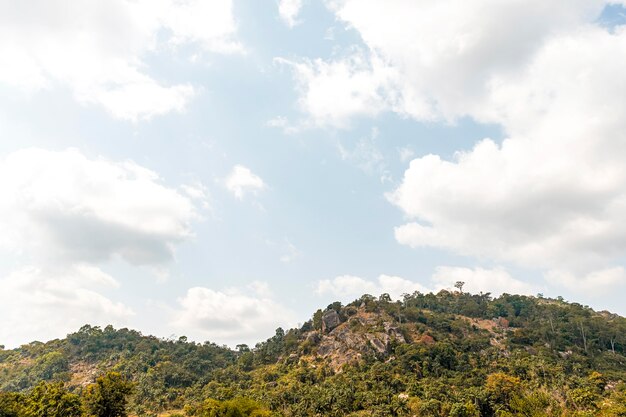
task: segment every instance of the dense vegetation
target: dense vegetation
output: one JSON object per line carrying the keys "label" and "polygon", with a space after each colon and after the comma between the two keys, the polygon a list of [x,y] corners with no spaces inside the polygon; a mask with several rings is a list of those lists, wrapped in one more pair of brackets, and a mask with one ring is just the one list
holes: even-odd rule
{"label": "dense vegetation", "polygon": [[[274,336],[250,349],[242,344],[235,350],[209,343],[188,342],[184,336],[176,340],[162,340],[130,330],[86,326],[62,340],[25,345],[15,350],[0,350],[0,416],[99,416],[150,415],[167,412],[199,416],[456,416],[626,416],[626,318],[560,300],[506,294],[494,299],[488,295],[441,291],[437,294],[411,294],[394,303],[386,293],[378,298],[366,295],[345,306],[335,302],[317,313],[299,329],[277,330]],[[54,412],[46,404],[56,403]]]}

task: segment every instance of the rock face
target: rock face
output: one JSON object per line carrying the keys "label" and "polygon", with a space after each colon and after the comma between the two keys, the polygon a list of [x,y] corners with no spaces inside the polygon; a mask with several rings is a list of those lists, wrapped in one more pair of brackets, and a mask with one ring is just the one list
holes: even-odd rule
{"label": "rock face", "polygon": [[326,334],[334,329],[341,324],[341,321],[339,315],[335,310],[332,309],[325,312],[322,317],[322,332]]}
{"label": "rock face", "polygon": [[[342,323],[337,313],[333,310],[326,311],[322,318],[322,333],[318,342],[317,355],[327,359],[334,370],[339,371],[344,364],[356,362],[365,356],[387,357],[391,342],[406,343],[405,337],[400,329],[394,326],[391,321],[381,320],[380,315],[366,313],[362,308],[346,322]],[[320,333],[313,332],[306,336],[312,338]]]}
{"label": "rock face", "polygon": [[315,345],[319,343],[321,339],[321,335],[316,331],[312,331],[314,332],[310,332],[306,337],[305,341],[310,345]]}

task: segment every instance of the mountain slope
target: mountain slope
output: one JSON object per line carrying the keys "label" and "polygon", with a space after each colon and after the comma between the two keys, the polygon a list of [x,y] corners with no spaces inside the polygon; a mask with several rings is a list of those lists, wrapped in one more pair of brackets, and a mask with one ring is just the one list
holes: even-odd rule
{"label": "mountain slope", "polygon": [[162,340],[125,329],[84,327],[64,339],[43,343],[36,342],[11,351],[0,351],[0,389],[4,391],[27,391],[40,380],[60,380],[76,392],[106,371],[115,370],[130,378],[135,386],[130,409],[139,414],[185,408],[189,414],[203,414],[200,405],[206,399],[226,400],[238,397],[250,397],[265,404],[278,415],[308,416],[383,415],[434,415],[438,416],[493,415],[626,415],[626,319],[606,312],[596,312],[582,305],[552,299],[506,295],[494,299],[488,295],[443,291],[437,294],[414,294],[394,303],[385,293],[378,298],[366,295],[346,306],[336,302],[319,311],[299,329],[277,330],[274,336],[250,349],[242,344],[237,351],[211,344],[190,343],[183,337],[175,341]]}

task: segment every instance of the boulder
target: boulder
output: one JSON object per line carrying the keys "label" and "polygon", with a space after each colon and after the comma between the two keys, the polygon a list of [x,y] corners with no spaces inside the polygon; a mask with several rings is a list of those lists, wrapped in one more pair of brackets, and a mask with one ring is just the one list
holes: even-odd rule
{"label": "boulder", "polygon": [[331,309],[323,313],[322,318],[322,332],[327,333],[337,327],[341,322],[339,315],[335,310]]}
{"label": "boulder", "polygon": [[316,345],[320,342],[321,338],[321,337],[317,331],[314,331],[307,334],[305,341],[311,345]]}

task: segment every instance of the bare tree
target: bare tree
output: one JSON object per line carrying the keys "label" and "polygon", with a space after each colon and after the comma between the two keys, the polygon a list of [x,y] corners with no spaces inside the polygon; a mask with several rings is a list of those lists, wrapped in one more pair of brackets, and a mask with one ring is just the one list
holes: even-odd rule
{"label": "bare tree", "polygon": [[581,336],[582,335],[584,347],[585,353],[588,353],[586,336],[582,321],[580,323]]}
{"label": "bare tree", "polygon": [[611,349],[613,354],[615,354],[615,349],[616,337],[614,336],[613,335],[610,339]]}

